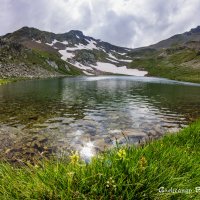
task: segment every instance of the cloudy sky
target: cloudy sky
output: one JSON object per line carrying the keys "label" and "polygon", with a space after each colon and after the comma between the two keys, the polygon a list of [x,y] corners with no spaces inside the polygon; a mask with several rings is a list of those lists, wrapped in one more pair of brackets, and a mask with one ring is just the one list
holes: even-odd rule
{"label": "cloudy sky", "polygon": [[17,30],[23,26],[29,26],[38,28],[42,30],[51,31],[57,33],[62,33],[71,30],[82,30],[87,35],[118,45],[134,48],[151,44],[167,38],[175,34],[184,32],[189,30],[200,24],[200,0],[0,0],[0,35]]}

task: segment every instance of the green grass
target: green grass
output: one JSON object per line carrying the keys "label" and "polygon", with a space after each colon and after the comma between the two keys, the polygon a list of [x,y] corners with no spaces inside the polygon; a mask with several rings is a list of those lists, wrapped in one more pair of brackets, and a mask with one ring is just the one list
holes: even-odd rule
{"label": "green grass", "polygon": [[189,50],[185,51],[187,50],[179,52],[173,54],[173,55],[169,57],[169,61],[174,64],[180,64],[184,62],[191,61],[189,60],[195,59],[196,55],[196,52],[191,50]]}
{"label": "green grass", "polygon": [[8,78],[10,79],[7,78],[5,79],[0,79],[0,85],[8,84],[9,83],[14,82],[18,80],[19,80],[21,79],[13,78]]}
{"label": "green grass", "polygon": [[[195,193],[195,188],[200,186],[200,120],[176,134],[168,135],[159,140],[153,141],[137,148],[133,146],[129,147],[124,147],[123,150],[119,150],[119,147],[101,154],[96,157],[88,164],[81,162],[76,162],[77,154],[70,158],[75,162],[71,163],[69,158],[46,160],[39,162],[35,166],[30,164],[20,167],[13,166],[4,162],[0,163],[0,199],[4,200],[25,199],[104,199],[159,199],[185,199],[200,199],[200,193]],[[158,189],[162,187],[170,190],[171,188],[185,190],[186,193],[173,193],[171,192],[159,193]]]}
{"label": "green grass", "polygon": [[148,75],[151,76],[162,77],[171,79],[175,80],[193,82],[200,83],[200,68],[193,68],[193,66],[185,66],[181,64],[183,64],[189,62],[187,61],[195,60],[195,61],[200,63],[200,57],[198,53],[193,50],[188,50],[182,49],[184,50],[178,50],[174,52],[170,53],[165,57],[158,57],[161,52],[157,52],[156,56],[155,52],[150,55],[143,57],[135,59],[129,65],[130,68],[136,68],[148,71]]}
{"label": "green grass", "polygon": [[10,82],[8,79],[0,79],[0,85],[6,84]]}

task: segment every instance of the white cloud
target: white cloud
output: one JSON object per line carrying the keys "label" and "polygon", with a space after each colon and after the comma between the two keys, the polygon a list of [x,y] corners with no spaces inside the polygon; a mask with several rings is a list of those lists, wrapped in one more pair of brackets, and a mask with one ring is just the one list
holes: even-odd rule
{"label": "white cloud", "polygon": [[0,34],[11,32],[24,26],[31,26],[49,31],[57,32],[66,32],[72,29],[82,30],[86,34],[112,43],[117,45],[131,47],[145,46],[159,41],[175,34],[186,31],[199,25],[200,19],[200,0],[170,0],[166,1],[162,0],[90,0],[33,0],[0,0],[0,23],[1,25]]}

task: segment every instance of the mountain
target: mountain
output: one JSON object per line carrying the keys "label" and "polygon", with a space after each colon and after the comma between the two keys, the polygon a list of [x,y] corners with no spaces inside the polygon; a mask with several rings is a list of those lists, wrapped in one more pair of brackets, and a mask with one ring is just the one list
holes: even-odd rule
{"label": "mountain", "polygon": [[[145,75],[146,72],[126,68],[127,64],[133,60],[126,55],[131,49],[120,47],[86,36],[80,31],[76,30],[72,30],[66,33],[61,34],[57,34],[39,30],[34,28],[24,27],[14,32],[1,37],[0,40],[2,44],[0,47],[0,55],[3,59],[4,63],[14,63],[11,65],[17,64],[15,68],[13,68],[13,72],[5,73],[8,68],[12,69],[6,65],[1,69],[0,76],[4,75],[11,76],[16,75],[16,69],[18,64],[22,70],[21,66],[25,67],[27,72],[33,74],[29,69],[40,69],[40,76],[48,72],[49,77],[49,73],[55,76],[59,74],[68,75],[84,74],[89,75],[110,74],[111,73],[134,75]],[[23,72],[17,74],[17,75],[26,76],[23,68]]]}
{"label": "mountain", "polygon": [[6,78],[7,77],[49,77],[67,75],[71,75],[82,74],[82,71],[67,63],[61,60],[58,52],[54,50],[54,51],[48,49],[45,44],[41,44],[38,46],[36,41],[31,43],[30,36],[31,28],[23,28],[15,32],[8,34],[4,36],[0,37],[0,77]]}
{"label": "mountain", "polygon": [[162,48],[166,48],[178,46],[194,47],[196,47],[192,45],[195,43],[198,46],[195,46],[199,49],[200,47],[200,26],[197,27],[192,29],[188,32],[186,32],[182,34],[178,34],[171,37],[165,40],[161,41],[156,44],[149,46],[149,47],[158,49]]}
{"label": "mountain", "polygon": [[127,66],[130,68],[135,68],[144,70],[148,71],[148,76],[155,76],[168,78],[172,79],[185,81],[196,82],[200,83],[200,25],[199,27],[194,28],[189,31],[182,34],[175,35],[167,39],[146,47],[135,49],[128,53],[127,55],[131,57],[134,60]]}
{"label": "mountain", "polygon": [[39,30],[35,28],[24,27],[14,32],[0,37],[0,77],[44,77],[70,75],[82,75],[120,74],[146,76],[144,75],[153,76],[164,77],[172,79],[196,82],[200,82],[200,25],[196,28],[192,29],[188,32],[176,35],[152,45],[145,47],[134,49],[119,47],[85,35],[80,31],[76,30],[72,30],[66,33],[58,34]]}

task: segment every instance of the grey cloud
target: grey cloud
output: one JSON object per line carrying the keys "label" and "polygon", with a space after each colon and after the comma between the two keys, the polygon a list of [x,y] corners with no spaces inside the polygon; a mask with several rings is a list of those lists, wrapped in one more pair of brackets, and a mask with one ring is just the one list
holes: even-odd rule
{"label": "grey cloud", "polygon": [[120,16],[115,13],[116,12],[111,11],[109,12],[108,12],[105,18],[105,23],[98,31],[99,38],[102,35],[105,40],[115,44],[118,45],[130,46],[131,39],[136,33],[136,29],[137,23],[136,25],[134,16],[128,15]]}
{"label": "grey cloud", "polygon": [[24,26],[30,26],[49,31],[56,32],[66,32],[72,29],[77,29],[81,30],[86,34],[112,43],[117,45],[131,47],[137,47],[147,45],[154,43],[178,33],[186,31],[198,25],[200,21],[200,16],[199,12],[200,8],[200,0],[170,0],[166,1],[160,0],[141,0],[139,1],[123,0],[69,0],[5,0],[0,0],[0,22],[1,26],[0,31],[0,35],[14,31]]}

